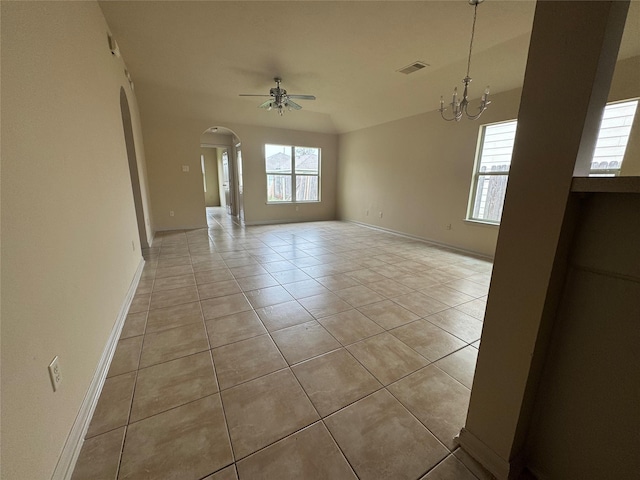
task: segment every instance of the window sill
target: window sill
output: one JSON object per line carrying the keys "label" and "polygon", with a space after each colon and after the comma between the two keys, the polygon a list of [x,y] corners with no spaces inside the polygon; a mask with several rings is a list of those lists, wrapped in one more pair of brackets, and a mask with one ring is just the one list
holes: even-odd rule
{"label": "window sill", "polygon": [[271,205],[269,206],[276,205],[293,205],[314,204],[318,204],[322,202],[320,201],[297,201],[295,202],[265,202],[265,205]]}
{"label": "window sill", "polygon": [[470,219],[464,219],[463,222],[481,226],[496,227],[500,227],[500,224],[498,223],[489,222],[480,220]]}

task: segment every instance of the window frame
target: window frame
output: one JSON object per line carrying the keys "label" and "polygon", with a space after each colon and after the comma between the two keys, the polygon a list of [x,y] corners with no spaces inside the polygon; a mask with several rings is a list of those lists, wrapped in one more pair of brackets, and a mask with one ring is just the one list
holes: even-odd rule
{"label": "window frame", "polygon": [[[510,171],[511,157],[509,160],[509,169],[502,171],[489,171],[481,172],[482,157],[487,127],[512,123],[516,123],[516,129],[514,132],[514,142],[517,129],[517,119],[509,120],[491,123],[480,126],[477,144],[474,164],[469,197],[465,221],[495,226],[499,226],[501,219],[497,221],[475,218],[473,214],[476,207],[479,179],[482,176],[504,175],[508,178]],[[610,106],[626,103],[636,103],[636,107],[631,121],[630,130],[625,147],[625,152],[618,168],[612,169],[594,169],[592,160],[589,173],[589,176],[597,177],[604,176],[619,176],[633,126],[637,121],[638,106],[640,105],[640,98],[636,97],[607,103],[605,109]],[[598,131],[598,137],[596,143],[600,138],[601,126]],[[595,157],[595,148],[594,150],[594,159]]]}
{"label": "window frame", "polygon": [[[474,218],[473,215],[476,205],[476,199],[478,190],[479,176],[507,176],[507,181],[511,169],[499,171],[489,171],[481,172],[480,169],[482,161],[482,156],[485,140],[485,133],[487,128],[496,125],[502,125],[510,123],[516,123],[517,129],[517,119],[508,120],[486,124],[480,126],[476,150],[474,166],[467,209],[466,221],[483,224],[496,226],[500,226],[500,221],[493,221],[485,219]],[[510,168],[510,160],[509,165]]]}
{"label": "window frame", "polygon": [[[272,143],[265,143],[263,152],[264,156],[266,187],[265,191],[266,195],[266,205],[273,205],[311,203],[321,203],[321,185],[322,147],[316,147],[297,145],[287,145]],[[284,172],[267,170],[267,147],[269,146],[288,148],[290,152],[290,171]],[[305,148],[317,150],[318,154],[318,164],[317,173],[298,173],[296,170],[296,149]],[[291,200],[269,200],[269,177],[274,175],[288,177],[291,191]],[[301,200],[297,199],[297,177],[305,178],[308,177],[317,178],[317,200]]]}

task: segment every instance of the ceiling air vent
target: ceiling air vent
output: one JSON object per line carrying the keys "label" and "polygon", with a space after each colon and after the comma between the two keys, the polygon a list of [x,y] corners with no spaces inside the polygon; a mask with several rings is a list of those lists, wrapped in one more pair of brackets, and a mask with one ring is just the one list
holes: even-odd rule
{"label": "ceiling air vent", "polygon": [[430,65],[420,61],[417,61],[413,63],[402,68],[396,71],[398,72],[409,75]]}

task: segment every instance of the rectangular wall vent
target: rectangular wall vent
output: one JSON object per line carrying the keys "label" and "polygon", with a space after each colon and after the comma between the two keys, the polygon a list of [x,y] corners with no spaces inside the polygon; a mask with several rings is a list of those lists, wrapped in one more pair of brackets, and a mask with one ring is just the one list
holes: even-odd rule
{"label": "rectangular wall vent", "polygon": [[396,71],[398,72],[409,75],[430,65],[420,61],[417,61],[413,63],[402,68]]}

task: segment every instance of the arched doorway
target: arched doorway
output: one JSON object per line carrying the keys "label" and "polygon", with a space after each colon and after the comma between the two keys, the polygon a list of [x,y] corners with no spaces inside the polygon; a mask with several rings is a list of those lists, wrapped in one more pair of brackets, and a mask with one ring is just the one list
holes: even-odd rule
{"label": "arched doorway", "polygon": [[141,248],[145,249],[149,248],[146,229],[144,210],[143,206],[135,147],[133,131],[129,106],[127,97],[124,88],[120,87],[120,102],[122,119],[128,162],[137,222]]}
{"label": "arched doorway", "polygon": [[[242,145],[238,135],[230,129],[222,126],[214,126],[205,130],[201,135],[201,149],[206,150],[210,149],[215,151],[219,189],[220,205],[225,207],[228,214],[234,217],[241,222],[244,221]],[[211,162],[206,162],[203,154],[202,160],[205,190],[205,198],[207,198],[207,166]]]}

